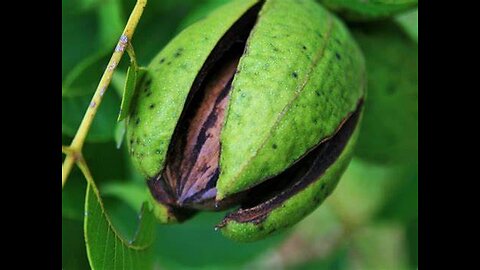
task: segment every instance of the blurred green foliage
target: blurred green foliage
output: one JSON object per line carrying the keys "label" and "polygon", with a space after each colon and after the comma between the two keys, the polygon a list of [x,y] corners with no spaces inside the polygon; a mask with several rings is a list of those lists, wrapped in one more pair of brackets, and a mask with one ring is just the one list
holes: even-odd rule
{"label": "blurred green foliage", "polygon": [[417,156],[418,126],[418,93],[417,89],[418,81],[418,45],[410,37],[403,33],[401,28],[393,22],[385,22],[381,24],[363,25],[359,27],[350,27],[366,58],[368,89],[365,105],[365,112],[361,129],[357,152],[360,157],[376,162],[389,164],[410,161]]}
{"label": "blurred green foliage", "polygon": [[343,17],[344,19],[354,21],[371,21],[384,19],[402,13],[418,6],[418,0],[317,0]]}
{"label": "blurred green foliage", "polygon": [[[418,264],[418,239],[417,88],[418,14],[415,10],[398,16],[392,20],[350,25],[353,34],[364,52],[368,70],[368,95],[357,154],[332,196],[316,211],[289,231],[275,237],[251,244],[236,244],[222,237],[213,227],[226,213],[202,213],[183,225],[158,226],[154,251],[156,264],[163,269],[236,269],[240,268],[295,269],[416,269]],[[87,106],[135,1],[123,0],[62,0],[62,144],[69,144],[79,124]],[[145,190],[144,179],[133,169],[124,145],[117,149],[117,143],[121,129],[116,122],[128,63],[126,56],[116,73],[87,138],[84,154],[101,193],[108,213],[120,233],[128,238],[133,236],[138,222],[137,217]],[[140,65],[144,66],[178,32],[227,0],[150,1],[133,38],[133,44]],[[78,169],[74,169],[62,193],[62,269],[89,269],[83,235],[84,206],[86,183]]]}

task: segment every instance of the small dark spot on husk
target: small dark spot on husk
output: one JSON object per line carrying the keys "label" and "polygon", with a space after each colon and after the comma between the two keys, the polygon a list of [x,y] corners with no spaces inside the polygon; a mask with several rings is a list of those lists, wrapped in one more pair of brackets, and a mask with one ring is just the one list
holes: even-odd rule
{"label": "small dark spot on husk", "polygon": [[149,77],[145,83],[146,88],[149,88],[151,85],[152,81],[153,80]]}
{"label": "small dark spot on husk", "polygon": [[175,59],[176,58],[182,55],[183,49],[184,48],[179,48],[179,50],[178,48],[174,54]]}

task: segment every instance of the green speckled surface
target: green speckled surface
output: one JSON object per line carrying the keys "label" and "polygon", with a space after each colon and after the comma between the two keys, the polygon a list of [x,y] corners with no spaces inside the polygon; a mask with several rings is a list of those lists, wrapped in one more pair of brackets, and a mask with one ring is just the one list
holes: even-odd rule
{"label": "green speckled surface", "polygon": [[[344,25],[333,15],[312,0],[267,0],[260,11],[259,18],[249,37],[245,52],[241,59],[232,85],[231,96],[221,137],[220,175],[217,185],[217,199],[248,189],[283,171],[323,140],[333,135],[341,123],[356,107],[360,98],[364,96],[365,70],[363,56]],[[223,35],[239,17],[258,1],[237,1],[225,5],[207,17],[183,31],[154,58],[148,69],[148,73],[133,102],[132,111],[128,119],[127,138],[134,164],[148,179],[155,176],[163,169],[169,144],[193,82],[208,56]],[[269,217],[272,228],[278,228],[278,223],[287,209],[298,209],[303,202],[307,212],[317,207],[307,200],[315,191],[318,184],[314,184],[286,203],[285,207]],[[332,191],[343,169],[348,163],[347,158],[342,158],[327,173],[324,181],[330,182]],[[284,221],[292,224],[308,213],[304,212],[292,215]],[[168,219],[166,209],[158,208],[156,214],[159,219]],[[234,231],[235,225],[229,224],[226,231]],[[250,225],[241,225],[243,231]]]}
{"label": "green speckled surface", "polygon": [[217,185],[219,199],[253,186],[283,171],[310,149],[323,139],[333,134],[346,115],[355,109],[359,98],[363,95],[364,75],[364,62],[360,51],[343,24],[313,0],[268,0],[261,11],[259,19],[247,43],[247,51],[240,61],[238,73],[235,77],[225,124],[222,134],[221,165],[221,172]]}
{"label": "green speckled surface", "polygon": [[257,0],[239,0],[226,4],[202,20],[183,31],[177,36],[154,58],[148,68],[148,75],[151,79],[150,87],[144,84],[139,90],[137,99],[133,101],[132,112],[128,119],[127,134],[127,141],[134,165],[147,179],[154,176],[163,168],[169,143],[183,108],[186,98],[197,75],[210,53],[223,35],[241,15],[257,2]]}
{"label": "green speckled surface", "polygon": [[334,164],[327,169],[320,179],[314,182],[304,189],[289,199],[280,206],[271,211],[267,218],[259,224],[250,223],[250,222],[241,223],[234,221],[228,222],[221,230],[222,234],[233,240],[241,242],[249,242],[258,240],[283,229],[290,227],[304,218],[313,211],[332,193],[351,159],[353,150],[358,135],[359,125],[355,131],[342,153]]}

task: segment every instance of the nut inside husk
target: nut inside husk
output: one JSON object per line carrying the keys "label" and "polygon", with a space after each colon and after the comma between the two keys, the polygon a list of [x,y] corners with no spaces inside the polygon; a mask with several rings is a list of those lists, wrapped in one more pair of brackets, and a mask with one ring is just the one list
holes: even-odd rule
{"label": "nut inside husk", "polygon": [[169,146],[165,167],[159,175],[147,181],[154,198],[163,204],[170,206],[178,216],[187,215],[198,209],[211,210],[221,210],[234,205],[241,205],[241,209],[229,215],[226,219],[245,220],[261,220],[273,208],[277,207],[284,201],[316,180],[340,154],[356,126],[361,108],[362,102],[358,102],[357,109],[340,123],[336,133],[318,144],[286,170],[280,174],[265,181],[256,187],[215,202],[217,180],[221,169],[219,165],[220,153],[220,136],[225,118],[225,111],[228,104],[231,85],[236,73],[239,60],[245,52],[248,38],[256,22],[258,13],[263,3],[259,3],[243,15],[222,38],[210,55],[196,78]]}

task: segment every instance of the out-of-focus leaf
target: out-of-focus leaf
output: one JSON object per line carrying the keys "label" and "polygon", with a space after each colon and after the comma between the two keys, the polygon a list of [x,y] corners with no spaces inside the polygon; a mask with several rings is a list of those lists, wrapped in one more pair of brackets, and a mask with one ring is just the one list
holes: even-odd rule
{"label": "out-of-focus leaf", "polygon": [[402,27],[411,38],[417,42],[418,42],[418,9],[414,9],[416,10],[413,10],[397,16],[395,19]]}
{"label": "out-of-focus leaf", "polygon": [[[93,122],[91,128],[87,137],[87,141],[94,142],[102,142],[112,140],[114,139],[114,134],[117,116],[119,111],[120,101],[116,94],[107,92],[104,96],[101,106],[99,109]],[[78,97],[62,97],[62,133],[69,136],[73,136],[77,130],[90,103],[91,97],[89,96],[80,96]]]}
{"label": "out-of-focus leaf", "polygon": [[[73,1],[74,2],[78,2],[78,5],[84,10],[89,10],[98,8],[98,6],[104,1],[102,0],[74,0]],[[71,1],[73,0],[68,0],[66,1]]]}
{"label": "out-of-focus leaf", "polygon": [[[96,183],[101,184],[112,181],[111,179],[130,179],[129,176],[128,161],[124,158],[122,150],[117,149],[114,140],[102,143],[86,143],[83,150],[84,157],[93,175],[97,179]],[[122,183],[126,181],[115,180],[116,183]]]}
{"label": "out-of-focus leaf", "polygon": [[328,8],[339,14],[346,19],[352,21],[368,21],[384,19],[409,10],[418,6],[418,0],[317,0]]}
{"label": "out-of-focus leaf", "polygon": [[145,186],[146,182],[146,181],[144,177],[134,165],[131,161],[131,157],[128,149],[126,145],[124,143],[120,149],[122,152],[122,156],[124,160],[124,168],[127,174],[124,179],[128,179],[133,182],[139,183]]}
{"label": "out-of-focus leaf", "polygon": [[[335,263],[336,259],[334,259],[342,249],[345,241],[343,236],[345,228],[336,214],[329,205],[324,204],[293,227],[291,233],[280,245],[273,250],[268,250],[255,260],[244,267],[246,269],[290,269],[290,267],[302,269],[304,268],[309,269],[317,267],[323,269],[322,267],[333,267]],[[324,264],[320,262],[324,260]]]}
{"label": "out-of-focus leaf", "polygon": [[242,264],[249,262],[271,247],[279,243],[286,236],[283,233],[261,241],[247,244],[243,243],[236,243],[223,237],[220,232],[214,230],[214,226],[223,219],[226,213],[203,212],[183,224],[175,226],[159,226],[157,233],[159,241],[156,241],[155,253],[162,268],[173,269],[204,268],[210,268],[235,269],[241,267]]}
{"label": "out-of-focus leaf", "polygon": [[365,56],[366,61],[368,86],[367,95],[362,123],[356,151],[357,156],[370,161],[385,164],[398,164],[417,160],[418,146],[418,45],[404,33],[400,27],[393,22],[385,22],[381,24],[371,24],[352,27],[352,31]]}
{"label": "out-of-focus leaf", "polygon": [[360,231],[356,232],[350,245],[350,266],[346,269],[410,269],[406,249],[405,232],[401,226],[394,224],[376,224],[376,225],[363,228]]}
{"label": "out-of-focus leaf", "polygon": [[105,0],[98,6],[99,26],[100,40],[101,44],[107,47],[113,48],[116,44],[121,34],[126,23],[126,19],[123,13],[122,5],[121,0]]}
{"label": "out-of-focus leaf", "polygon": [[404,223],[409,223],[418,218],[418,169],[415,163],[415,165],[399,168],[394,176],[392,176],[394,182],[385,192],[389,195],[388,198],[381,207],[376,215],[376,219],[396,221]]}
{"label": "out-of-focus leaf", "polygon": [[98,20],[95,11],[83,11],[76,8],[73,2],[67,1],[62,1],[62,81],[72,69],[85,58],[99,51],[99,47]]}
{"label": "out-of-focus leaf", "polygon": [[[184,0],[180,1],[176,0],[164,0],[160,1],[148,1],[148,7],[158,13],[163,13],[168,14],[168,12],[172,11],[178,8],[189,10],[197,6],[203,5],[206,0]],[[122,0],[124,12],[130,12],[134,5],[136,1],[126,0]],[[151,13],[146,17],[141,16],[143,21],[143,18],[151,19],[150,16],[153,16],[154,13]]]}
{"label": "out-of-focus leaf", "polygon": [[[109,0],[105,1],[84,1],[77,5],[84,7],[71,15],[72,11],[65,11],[66,14],[62,14],[64,31],[67,38],[62,41],[62,63],[69,66],[62,68],[63,79],[62,90],[62,96],[75,96],[92,94],[96,88],[101,77],[108,64],[109,59],[122,32],[126,20],[124,17],[120,0]],[[87,30],[94,29],[96,32],[86,31],[82,28],[87,23],[93,24]],[[78,43],[68,47],[72,39],[76,40]],[[80,16],[90,16],[88,20]],[[83,51],[85,47],[90,48],[87,54],[87,50]],[[70,56],[75,60],[69,61]],[[92,43],[96,47],[90,46]]]}
{"label": "out-of-focus leaf", "polygon": [[178,32],[179,32],[184,29],[188,26],[202,19],[215,9],[226,3],[230,2],[232,0],[207,0],[202,4],[197,6],[190,11],[187,16],[183,19],[178,28]]}
{"label": "out-of-focus leaf", "polygon": [[351,162],[348,168],[342,177],[332,195],[326,200],[325,204],[332,208],[339,216],[342,222],[346,222],[348,226],[363,224],[369,222],[382,206],[389,195],[385,192],[391,184],[392,175],[395,171],[391,168],[370,163],[354,158]]}
{"label": "out-of-focus leaf", "polygon": [[416,268],[418,265],[418,219],[407,224],[407,230],[406,235],[407,233],[408,248],[408,252],[410,264],[412,268]]}
{"label": "out-of-focus leaf", "polygon": [[62,217],[67,218],[71,220],[83,221],[84,215],[84,202],[86,186],[86,182],[79,170],[74,168],[71,173],[67,182],[62,191]]}
{"label": "out-of-focus leaf", "polygon": [[62,90],[62,96],[67,97],[73,97],[87,95],[90,97],[94,93],[102,75],[104,71],[107,66],[110,56],[110,51],[104,51],[86,58],[73,68],[66,77],[63,83]]}
{"label": "out-of-focus leaf", "polygon": [[153,213],[148,205],[144,205],[141,215],[139,227],[134,239],[130,241],[121,236],[113,226],[108,215],[107,215],[99,193],[94,183],[89,183],[87,187],[85,210],[86,215],[84,223],[85,237],[88,258],[92,269],[153,269],[153,250],[151,246],[154,239],[154,234],[156,225]]}
{"label": "out-of-focus leaf", "polygon": [[[335,237],[342,228],[342,224],[340,220],[332,207],[326,202],[303,220],[293,227],[293,231],[292,234],[295,234],[299,237],[306,241],[310,241],[313,239],[319,240],[324,238]],[[328,244],[323,241],[323,243],[316,242],[321,245]],[[327,197],[327,202],[329,199]]]}
{"label": "out-of-focus leaf", "polygon": [[80,270],[89,269],[89,265],[85,248],[85,243],[83,235],[83,224],[82,220],[72,220],[68,218],[62,218],[62,269],[67,270]]}
{"label": "out-of-focus leaf", "polygon": [[349,257],[348,249],[343,246],[337,250],[331,255],[325,258],[317,259],[288,269],[309,270],[339,270],[348,269]]}
{"label": "out-of-focus leaf", "polygon": [[[191,8],[202,3],[201,1],[189,0],[182,1],[172,0],[167,1],[149,1],[135,32],[135,35],[132,41],[136,54],[138,62],[140,66],[145,66],[149,64],[151,59],[173,38],[176,33],[179,24]],[[124,0],[124,12],[130,13],[134,3]]]}
{"label": "out-of-focus leaf", "polygon": [[[129,164],[124,160],[124,152],[116,148],[112,141],[107,143],[86,143],[84,147],[83,153],[92,173],[98,180],[101,185],[109,185],[109,183],[122,185],[127,181],[113,181],[108,179],[129,179],[131,174],[130,169],[125,167]],[[74,167],[62,191],[62,216],[74,220],[82,221],[84,217],[84,203],[86,187],[86,180],[78,168]],[[72,139],[62,136],[62,142],[65,146],[70,143]],[[139,210],[139,208],[134,210]]]}
{"label": "out-of-focus leaf", "polygon": [[112,77],[111,86],[113,86],[118,96],[121,97],[123,96],[123,93],[126,80],[126,73],[120,70],[117,70],[113,75]]}
{"label": "out-of-focus leaf", "polygon": [[110,196],[115,197],[121,200],[131,207],[134,210],[139,210],[143,202],[148,200],[148,190],[146,184],[142,185],[142,184],[129,181],[130,182],[119,182],[111,181],[101,186],[103,196]]}

